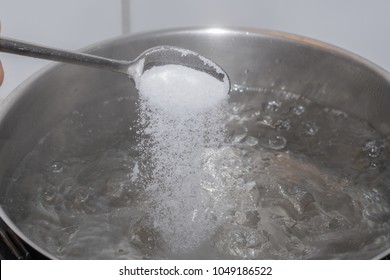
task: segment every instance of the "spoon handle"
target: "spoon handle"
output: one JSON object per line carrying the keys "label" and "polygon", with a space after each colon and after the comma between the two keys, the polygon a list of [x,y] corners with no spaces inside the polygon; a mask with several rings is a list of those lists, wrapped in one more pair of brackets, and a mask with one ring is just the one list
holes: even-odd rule
{"label": "spoon handle", "polygon": [[0,37],[0,52],[15,54],[25,56],[73,64],[108,70],[128,74],[127,70],[129,66],[129,62],[116,60],[92,55],[68,51],[38,45],[8,38]]}

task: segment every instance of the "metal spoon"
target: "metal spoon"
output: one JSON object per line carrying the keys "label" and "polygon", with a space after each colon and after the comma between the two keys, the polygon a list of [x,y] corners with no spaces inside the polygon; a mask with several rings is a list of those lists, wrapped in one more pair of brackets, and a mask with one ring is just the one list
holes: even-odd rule
{"label": "metal spoon", "polygon": [[0,52],[3,52],[32,57],[74,64],[122,73],[127,75],[135,81],[145,71],[154,66],[159,66],[169,64],[177,64],[203,71],[216,78],[221,81],[227,81],[230,83],[228,76],[222,68],[212,61],[195,52],[171,46],[160,46],[154,47],[145,51],[132,61],[117,60],[98,56],[56,49],[3,37],[0,37]]}

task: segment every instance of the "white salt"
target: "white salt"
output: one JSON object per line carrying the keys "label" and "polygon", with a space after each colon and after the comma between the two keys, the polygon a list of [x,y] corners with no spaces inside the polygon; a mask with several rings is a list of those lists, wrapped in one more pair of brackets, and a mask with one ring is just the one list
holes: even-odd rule
{"label": "white salt", "polygon": [[224,100],[228,97],[229,83],[226,77],[223,82],[204,72],[180,65],[165,65],[152,68],[144,72],[136,82],[140,94],[142,98],[146,99],[150,106],[156,107],[176,115],[186,114],[203,111],[220,104]]}
{"label": "white salt", "polygon": [[140,148],[145,161],[149,162],[153,169],[149,171],[151,176],[146,191],[148,197],[147,208],[155,228],[158,232],[162,242],[161,246],[175,254],[196,248],[203,242],[210,239],[218,225],[213,218],[210,209],[212,201],[206,196],[202,184],[205,177],[202,165],[202,156],[205,150],[211,148],[217,148],[224,140],[224,115],[223,107],[228,96],[229,86],[228,80],[221,81],[201,71],[178,65],[165,65],[152,68],[144,72],[136,81],[140,96],[140,127],[138,133],[141,137],[140,142]]}

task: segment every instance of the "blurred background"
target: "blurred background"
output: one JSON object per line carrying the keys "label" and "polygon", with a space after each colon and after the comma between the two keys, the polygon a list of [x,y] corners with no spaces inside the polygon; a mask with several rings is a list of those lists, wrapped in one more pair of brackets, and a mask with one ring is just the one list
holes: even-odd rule
{"label": "blurred background", "polygon": [[[60,48],[75,50],[96,42],[129,33],[135,33],[168,28],[196,26],[209,26],[216,27],[231,26],[270,29],[292,33],[320,40],[344,48],[368,59],[390,72],[390,1],[382,0],[329,0],[325,1],[313,0],[189,0],[65,0],[0,0],[0,19],[2,27],[1,35]],[[0,100],[31,75],[49,62],[45,61],[0,53],[0,57],[6,72],[4,84],[0,89]]]}

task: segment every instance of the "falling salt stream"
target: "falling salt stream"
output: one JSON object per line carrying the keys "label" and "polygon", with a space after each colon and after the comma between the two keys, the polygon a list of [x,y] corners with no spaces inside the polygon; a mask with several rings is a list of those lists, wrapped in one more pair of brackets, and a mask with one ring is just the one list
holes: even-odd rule
{"label": "falling salt stream", "polygon": [[148,126],[140,133],[148,138],[141,144],[140,150],[147,155],[153,166],[150,183],[146,189],[147,202],[150,206],[150,215],[154,227],[166,244],[161,245],[175,253],[181,253],[199,246],[203,240],[210,239],[218,225],[214,220],[211,202],[204,195],[205,181],[205,173],[202,169],[202,163],[205,149],[216,149],[223,141],[223,117],[221,107],[228,96],[229,86],[228,80],[220,81],[206,73],[179,65],[167,65],[153,68],[144,73],[136,84],[140,94],[141,121],[148,121]]}
{"label": "falling salt stream", "polygon": [[74,111],[50,131],[23,160],[11,179],[6,203],[9,214],[25,235],[57,257],[67,259],[157,259],[161,258],[206,259],[299,259],[322,258],[360,258],[369,254],[373,257],[385,247],[390,247],[390,173],[388,169],[390,156],[389,139],[375,131],[369,124],[345,113],[316,103],[295,93],[275,88],[254,88],[234,84],[228,96],[226,85],[203,73],[182,66],[168,65],[148,69],[136,82],[139,90],[138,117],[135,121],[124,114],[135,100],[128,96],[113,96],[109,99]]}

